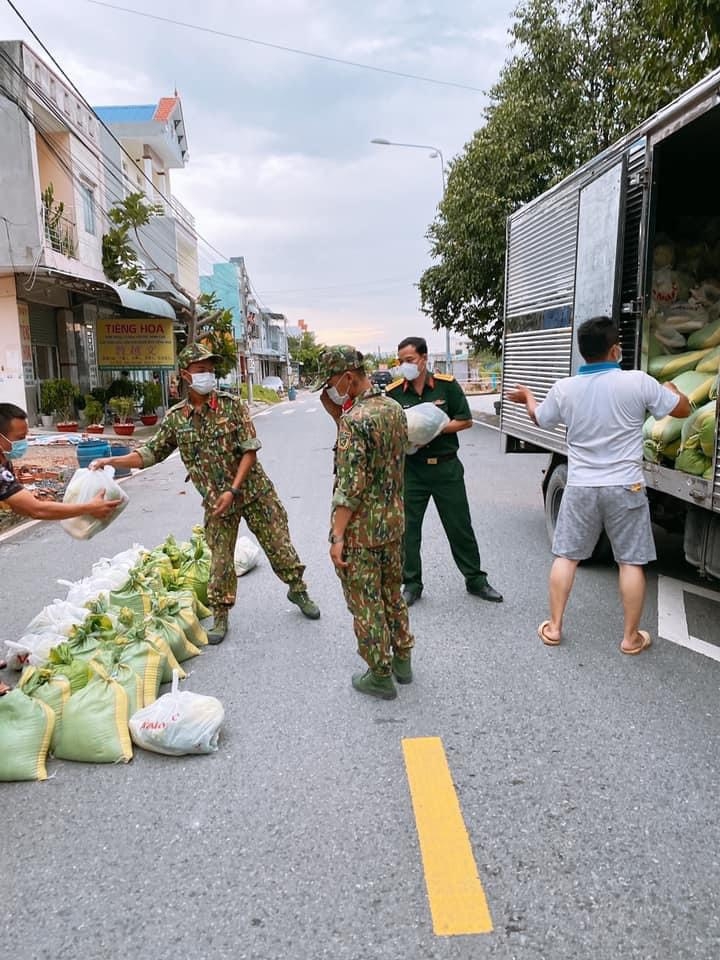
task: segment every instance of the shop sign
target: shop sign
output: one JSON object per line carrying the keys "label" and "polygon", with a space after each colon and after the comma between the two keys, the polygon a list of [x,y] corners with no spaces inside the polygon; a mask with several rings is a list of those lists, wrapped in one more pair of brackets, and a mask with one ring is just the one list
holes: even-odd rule
{"label": "shop sign", "polygon": [[97,361],[99,369],[175,369],[175,344],[173,332],[173,321],[169,319],[148,317],[138,318],[116,318],[101,318],[96,321],[97,339]]}

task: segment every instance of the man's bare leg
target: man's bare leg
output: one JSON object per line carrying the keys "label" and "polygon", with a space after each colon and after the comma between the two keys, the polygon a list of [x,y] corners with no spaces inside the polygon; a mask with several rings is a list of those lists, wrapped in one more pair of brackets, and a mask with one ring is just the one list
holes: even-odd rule
{"label": "man's bare leg", "polygon": [[643,644],[642,639],[638,634],[644,603],[646,588],[646,581],[645,570],[643,566],[627,564],[619,564],[619,588],[624,614],[624,633],[621,645],[623,650],[629,651],[641,648]]}
{"label": "man's bare leg", "polygon": [[550,618],[547,625],[543,630],[543,634],[552,640],[560,640],[564,614],[574,581],[577,568],[579,561],[561,557],[556,557],[552,566],[549,579]]}

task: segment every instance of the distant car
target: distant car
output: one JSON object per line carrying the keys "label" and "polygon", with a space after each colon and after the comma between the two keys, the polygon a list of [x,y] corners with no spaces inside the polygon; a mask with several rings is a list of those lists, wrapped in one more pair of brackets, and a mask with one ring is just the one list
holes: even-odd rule
{"label": "distant car", "polygon": [[283,396],[285,392],[285,387],[280,377],[276,376],[266,376],[261,381],[261,386],[275,391],[279,396]]}
{"label": "distant car", "polygon": [[370,374],[370,379],[373,384],[379,387],[384,392],[386,388],[395,378],[392,372],[388,370],[377,370]]}

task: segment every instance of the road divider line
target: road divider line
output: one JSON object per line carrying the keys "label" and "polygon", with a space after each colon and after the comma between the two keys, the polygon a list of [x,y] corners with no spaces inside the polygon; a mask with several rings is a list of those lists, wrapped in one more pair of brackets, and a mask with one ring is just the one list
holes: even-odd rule
{"label": "road divider line", "polygon": [[479,877],[471,846],[441,739],[436,737],[402,739],[402,746],[422,857],[427,891],[435,935],[445,936],[492,933],[493,925],[483,887]]}

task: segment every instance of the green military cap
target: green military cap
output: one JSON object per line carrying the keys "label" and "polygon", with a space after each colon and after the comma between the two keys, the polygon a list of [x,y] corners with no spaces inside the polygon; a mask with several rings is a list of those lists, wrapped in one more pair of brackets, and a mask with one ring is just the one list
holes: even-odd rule
{"label": "green military cap", "polygon": [[194,343],[186,346],[178,355],[178,366],[181,370],[187,368],[191,363],[204,360],[211,360],[215,362],[222,359],[218,354],[213,353],[204,345],[200,343]]}
{"label": "green military cap", "polygon": [[363,355],[353,347],[348,345],[340,345],[325,348],[318,358],[318,376],[310,386],[310,391],[317,391],[324,387],[331,377],[349,370],[364,369],[364,362]]}

